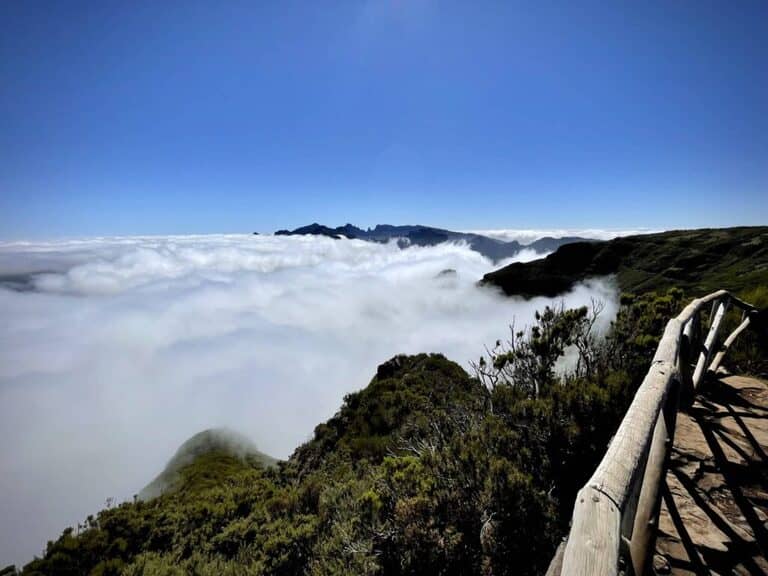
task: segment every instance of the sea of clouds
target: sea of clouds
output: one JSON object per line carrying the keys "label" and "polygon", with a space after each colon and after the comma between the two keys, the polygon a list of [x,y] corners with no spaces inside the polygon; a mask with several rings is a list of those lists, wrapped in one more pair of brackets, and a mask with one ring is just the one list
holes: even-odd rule
{"label": "sea of clouds", "polygon": [[[225,426],[244,432],[266,453],[284,459],[339,407],[345,394],[367,385],[379,364],[398,353],[440,352],[466,367],[497,339],[508,335],[508,324],[524,325],[551,300],[507,298],[476,283],[485,273],[498,267],[460,243],[400,249],[395,245],[314,237],[215,235],[92,239],[46,242],[0,242],[0,463],[0,564],[27,561],[65,527],[102,508],[107,498],[129,499],[157,474],[183,441],[205,428]],[[560,298],[569,306],[588,304],[594,296],[606,302],[605,323],[615,314],[616,295],[608,282],[581,284]],[[454,269],[457,275],[436,277],[444,269]],[[518,260],[541,256],[526,250]]]}

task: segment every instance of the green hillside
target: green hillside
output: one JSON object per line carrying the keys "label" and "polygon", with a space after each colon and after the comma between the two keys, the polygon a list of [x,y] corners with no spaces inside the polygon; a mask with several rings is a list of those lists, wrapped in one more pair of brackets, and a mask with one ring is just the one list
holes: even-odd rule
{"label": "green hillside", "polygon": [[508,295],[538,296],[555,296],[571,288],[576,282],[595,276],[614,275],[622,292],[639,293],[664,290],[674,287],[681,288],[690,296],[697,296],[722,288],[737,292],[768,285],[768,227],[741,227],[737,228],[689,230],[625,237],[603,242],[580,242],[563,246],[546,258],[526,263],[514,263],[484,276],[482,283],[498,286]]}
{"label": "green hillside", "polygon": [[[205,486],[207,482],[214,483],[223,475],[239,470],[244,464],[251,463],[268,467],[276,465],[277,460],[260,452],[248,438],[231,430],[225,429],[209,429],[194,435],[181,446],[159,475],[139,492],[138,497],[142,500],[148,500],[159,496],[165,492],[183,489],[195,489]],[[197,471],[193,476],[189,476],[189,466],[204,456],[212,463],[216,462],[218,466]],[[220,471],[219,466],[224,467]]]}

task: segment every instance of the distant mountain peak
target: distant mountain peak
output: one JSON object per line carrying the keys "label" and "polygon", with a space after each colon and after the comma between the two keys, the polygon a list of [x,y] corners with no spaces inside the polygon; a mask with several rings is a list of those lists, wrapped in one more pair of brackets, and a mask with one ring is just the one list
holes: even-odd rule
{"label": "distant mountain peak", "polygon": [[516,241],[505,241],[475,233],[459,232],[422,225],[404,225],[376,224],[374,228],[362,229],[350,223],[333,228],[314,222],[312,224],[291,230],[278,230],[275,235],[320,235],[338,239],[343,238],[363,240],[382,243],[395,239],[401,248],[412,246],[432,246],[447,242],[466,242],[470,248],[488,258],[494,263],[515,256],[524,248],[531,249],[542,254],[551,252],[565,244],[587,240],[579,237],[554,238],[550,237],[542,238],[528,245],[523,245]]}

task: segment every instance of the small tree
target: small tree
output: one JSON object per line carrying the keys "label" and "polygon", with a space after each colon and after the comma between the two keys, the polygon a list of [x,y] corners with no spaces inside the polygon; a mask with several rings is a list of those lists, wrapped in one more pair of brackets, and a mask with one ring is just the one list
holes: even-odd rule
{"label": "small tree", "polygon": [[593,301],[592,313],[586,306],[574,309],[565,309],[563,304],[552,307],[546,306],[544,312],[535,312],[535,324],[529,328],[517,331],[511,326],[511,337],[507,342],[497,341],[493,349],[487,351],[488,360],[483,356],[472,367],[477,377],[491,392],[496,386],[503,385],[514,387],[532,398],[544,395],[559,381],[555,366],[568,347],[575,346],[579,354],[579,365],[581,370],[591,370],[594,363],[594,345],[593,330],[597,316],[602,311],[603,305]]}

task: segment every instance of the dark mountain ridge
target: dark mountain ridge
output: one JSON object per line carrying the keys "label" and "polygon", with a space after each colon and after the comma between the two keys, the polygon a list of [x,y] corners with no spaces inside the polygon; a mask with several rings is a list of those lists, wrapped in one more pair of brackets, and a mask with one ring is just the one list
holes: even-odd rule
{"label": "dark mountain ridge", "polygon": [[587,240],[580,237],[565,237],[561,238],[545,237],[526,245],[514,241],[505,241],[474,233],[460,232],[420,225],[399,225],[379,224],[372,228],[363,229],[348,223],[346,225],[333,228],[316,223],[291,230],[278,230],[274,235],[319,235],[337,238],[359,239],[368,241],[384,243],[394,239],[402,249],[410,245],[422,246],[432,246],[447,242],[467,242],[470,248],[495,262],[517,255],[525,248],[540,253],[550,252],[565,244]]}
{"label": "dark mountain ridge", "polygon": [[693,295],[699,295],[723,288],[735,291],[768,284],[768,227],[736,227],[719,229],[678,230],[660,233],[623,237],[603,242],[577,242],[562,246],[545,258],[525,263],[514,263],[485,275],[481,283],[496,285],[508,295],[539,296],[555,296],[570,289],[575,283],[591,277],[615,275],[620,289],[625,292],[640,293],[677,287]]}

